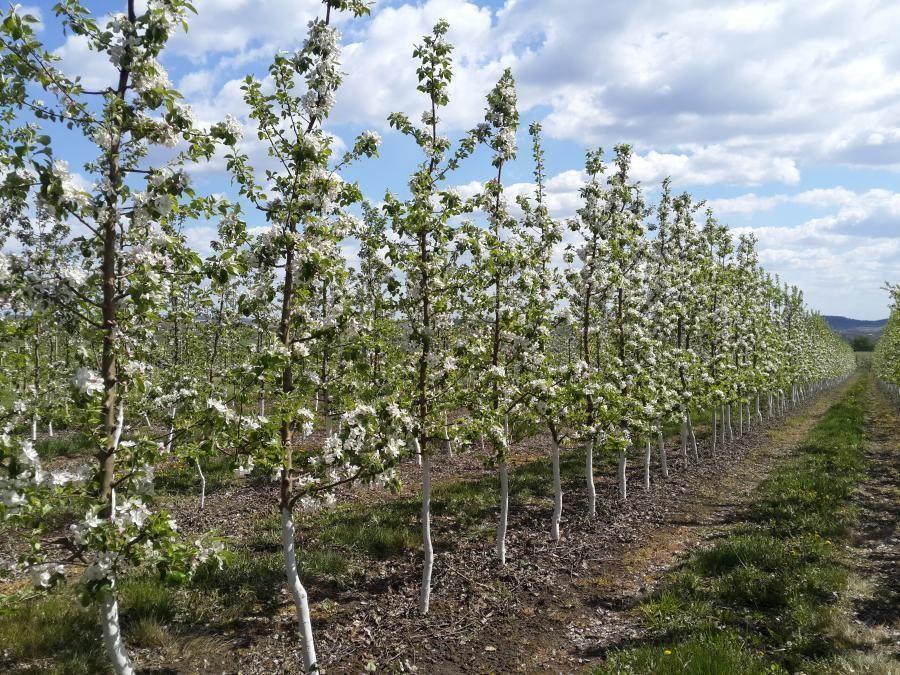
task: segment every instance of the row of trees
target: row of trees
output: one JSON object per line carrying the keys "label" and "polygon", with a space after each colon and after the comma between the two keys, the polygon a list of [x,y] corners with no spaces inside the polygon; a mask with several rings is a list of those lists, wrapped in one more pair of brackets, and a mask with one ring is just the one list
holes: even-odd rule
{"label": "row of trees", "polygon": [[[7,562],[10,574],[29,572],[39,589],[68,581],[100,609],[105,645],[116,673],[133,672],[119,627],[116,581],[141,566],[178,581],[202,565],[221,564],[222,543],[210,535],[185,539],[151,491],[156,467],[186,461],[197,469],[200,509],[205,499],[204,464],[212,458],[231,461],[238,475],[265,474],[277,481],[286,581],[295,601],[306,670],[318,668],[308,600],[296,566],[295,510],[329,503],[338,488],[355,483],[398,484],[397,465],[406,457],[421,463],[423,559],[420,612],[428,613],[434,556],[429,532],[432,463],[451,452],[479,452],[498,473],[497,564],[506,563],[509,449],[521,438],[547,431],[555,496],[549,531],[559,541],[563,502],[559,455],[565,446],[583,453],[590,516],[596,512],[593,460],[598,453],[618,456],[620,497],[627,499],[626,462],[639,457],[649,489],[652,445],[658,444],[662,476],[669,474],[662,428],[673,420],[682,426],[682,461],[699,457],[693,416],[709,412],[713,454],[744,431],[841,378],[853,368],[852,352],[802,300],[803,296],[760,269],[752,236],[735,241],[709,210],[664,182],[654,207],[631,176],[631,148],[618,145],[608,160],[600,150],[587,153],[580,209],[565,222],[549,214],[540,125],[529,126],[535,178],[533,195],[508,199],[503,172],[518,154],[519,120],[513,74],[507,70],[487,96],[484,120],[455,143],[440,132],[440,113],[449,101],[452,50],[443,21],[413,50],[425,109],[419,122],[395,113],[388,124],[420,147],[422,157],[402,195],[388,192],[380,205],[367,203],[356,185],[340,177],[348,165],[377,157],[379,136],[365,131],[340,155],[323,127],[341,82],[339,34],[332,24],[336,12],[367,13],[360,0],[327,0],[297,53],[275,55],[264,82],[249,76],[242,87],[250,118],[199,127],[157,59],[192,9],[183,0],[151,0],[141,12],[128,0],[125,11],[102,26],[78,0],[64,0],[55,9],[67,29],[110,58],[119,75],[109,87],[94,92],[61,72],[35,33],[35,20],[12,9],[2,21],[0,238],[10,252],[0,255],[3,408],[0,441],[0,516],[31,542],[20,558]],[[45,471],[34,442],[67,427],[91,450],[93,460],[82,468]],[[218,152],[224,154],[235,190],[230,198],[195,193],[189,171]],[[476,195],[464,197],[453,188],[455,172],[483,147],[490,153],[491,177]],[[187,244],[186,232],[196,222],[216,222],[219,234],[205,260]],[[57,155],[76,136],[97,153],[77,174]],[[49,514],[75,505],[86,514],[47,546]],[[246,129],[267,148],[268,161],[257,167],[241,139]],[[357,264],[344,253],[349,241],[359,248]]]}
{"label": "row of trees", "polygon": [[874,373],[883,389],[893,395],[894,398],[900,400],[900,285],[894,285],[887,288],[891,296],[891,313],[883,334],[876,344],[872,358],[872,365]]}

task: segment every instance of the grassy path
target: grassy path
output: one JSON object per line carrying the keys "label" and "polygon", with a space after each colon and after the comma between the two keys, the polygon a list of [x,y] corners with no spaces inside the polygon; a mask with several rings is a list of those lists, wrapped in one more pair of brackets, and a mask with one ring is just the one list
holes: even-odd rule
{"label": "grassy path", "polygon": [[[885,407],[867,378],[862,376],[811,429],[795,453],[779,462],[769,476],[755,488],[734,522],[666,574],[658,588],[635,608],[643,629],[633,644],[610,650],[596,673],[703,673],[716,674],[900,672],[890,652],[891,638],[896,639],[896,577],[897,419]],[[866,443],[868,434],[876,436],[874,443]]]}

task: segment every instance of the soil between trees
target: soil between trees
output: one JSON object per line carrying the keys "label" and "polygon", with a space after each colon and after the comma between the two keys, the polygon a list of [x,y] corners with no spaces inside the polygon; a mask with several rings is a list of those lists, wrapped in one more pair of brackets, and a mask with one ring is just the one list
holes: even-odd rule
{"label": "soil between trees", "polygon": [[[531,500],[510,509],[507,567],[499,570],[493,548],[494,508],[485,513],[484,537],[456,539],[451,547],[437,540],[432,613],[423,621],[415,611],[421,565],[418,550],[370,565],[363,581],[342,589],[310,585],[320,663],[327,672],[360,672],[369,662],[381,671],[416,671],[429,673],[574,672],[590,669],[611,646],[620,646],[640,637],[641,628],[631,609],[683,552],[723,528],[777,459],[789,453],[847,388],[847,383],[795,411],[785,419],[755,427],[715,457],[709,456],[705,438],[699,438],[701,461],[685,463],[670,450],[671,477],[662,479],[654,453],[653,486],[648,494],[641,486],[641,466],[629,468],[629,500],[620,503],[611,463],[600,463],[596,473],[599,510],[596,519],[587,518],[583,479],[565,485],[563,535],[558,545],[548,540],[551,503],[547,499]],[[163,670],[267,672],[299,671],[300,664],[292,608],[284,592],[273,616],[258,616],[227,635],[216,637],[220,644],[201,659],[196,649],[189,649],[184,661],[146,651],[142,665]],[[441,459],[436,463],[444,479],[475,480],[489,473],[470,458]],[[519,463],[549,453],[549,441],[539,435],[515,449]],[[407,466],[405,493],[417,493],[416,468]],[[436,516],[433,527],[437,534],[456,525],[450,516]],[[206,511],[198,520],[214,517],[214,498]],[[250,505],[238,509],[246,514],[254,510]]]}

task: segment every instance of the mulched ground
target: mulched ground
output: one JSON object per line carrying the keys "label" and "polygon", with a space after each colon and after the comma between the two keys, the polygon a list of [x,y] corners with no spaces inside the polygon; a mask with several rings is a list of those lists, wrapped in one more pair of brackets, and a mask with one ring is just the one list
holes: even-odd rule
{"label": "mulched ground", "polygon": [[[794,412],[789,419],[757,427],[713,458],[701,441],[701,459],[686,466],[670,452],[671,478],[663,480],[654,466],[652,490],[643,491],[641,466],[629,467],[629,501],[620,503],[613,471],[596,475],[598,516],[587,518],[583,481],[566,486],[561,542],[554,544],[548,538],[551,504],[534,502],[510,512],[507,566],[498,568],[491,537],[456,540],[452,548],[436,548],[431,614],[423,620],[416,612],[421,564],[419,551],[370,565],[362,581],[347,589],[309,588],[321,668],[330,673],[360,673],[371,660],[381,672],[461,673],[524,672],[573,672],[587,669],[611,647],[641,636],[631,608],[681,553],[728,521],[752,489],[767,474],[772,462],[794,448],[839,394],[835,391]],[[156,671],[269,673],[301,671],[292,603],[284,590],[275,616],[250,617],[234,634],[216,636],[201,659],[196,650],[173,649],[167,654],[136,653],[138,664]],[[262,513],[273,512],[274,494],[269,488],[241,488],[209,496],[205,512],[185,509],[177,518],[188,529],[205,529],[227,521],[231,535]],[[475,457],[460,456],[435,460],[435,480],[472,480],[488,473]],[[514,449],[517,462],[548,455],[549,440],[539,435]],[[418,493],[418,468],[413,464],[404,467],[405,495]],[[377,496],[363,491],[342,498],[373,499]],[[433,531],[454,525],[435,518]]]}
{"label": "mulched ground", "polygon": [[[724,526],[776,460],[790,452],[843,390],[844,386],[792,412],[788,419],[759,425],[712,458],[701,438],[701,461],[686,464],[670,449],[670,478],[660,476],[655,448],[651,491],[642,490],[642,466],[629,466],[629,500],[621,503],[613,470],[596,471],[598,515],[587,517],[583,478],[565,486],[561,542],[549,542],[550,500],[534,500],[510,511],[506,567],[498,566],[492,536],[467,538],[444,537],[453,547],[436,545],[431,612],[424,620],[417,612],[421,560],[419,550],[370,564],[361,580],[345,588],[309,586],[317,648],[323,672],[360,673],[371,660],[381,672],[459,673],[531,672],[566,673],[587,670],[611,647],[642,637],[632,608],[682,553]],[[234,630],[183,635],[173,626],[174,641],[160,649],[134,649],[135,665],[143,672],[277,673],[302,671],[293,605],[285,589],[280,589],[277,608],[271,615],[245,616]],[[260,518],[275,514],[275,485],[246,485],[209,494],[204,511],[198,511],[196,496],[179,497],[171,505],[182,530],[201,533],[216,528],[238,539],[255,532]],[[473,481],[491,474],[477,456],[435,457],[433,481]],[[372,503],[419,494],[419,468],[411,462],[402,467],[404,489],[394,498],[378,490],[347,490],[339,499]],[[894,595],[880,607],[860,608],[861,616],[881,617],[892,601],[896,613],[896,541],[892,557],[879,558],[879,569]],[[549,457],[549,438],[539,435],[513,447],[512,464]],[[873,523],[896,522],[896,498],[889,511],[882,494],[872,503]],[[433,519],[432,528],[436,537],[457,527],[451,516]],[[896,479],[896,451],[891,458]],[[301,528],[299,547],[306,535]]]}

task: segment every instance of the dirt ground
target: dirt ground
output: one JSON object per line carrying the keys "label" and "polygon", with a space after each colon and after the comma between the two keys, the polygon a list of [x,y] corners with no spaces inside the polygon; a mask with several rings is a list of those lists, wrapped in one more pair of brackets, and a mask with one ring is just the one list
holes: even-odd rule
{"label": "dirt ground", "polygon": [[[700,441],[701,459],[687,464],[670,452],[671,476],[664,480],[654,466],[653,485],[648,493],[641,487],[641,466],[629,467],[629,500],[619,502],[615,478],[609,470],[597,474],[598,515],[588,519],[584,490],[574,483],[565,494],[561,542],[552,544],[548,537],[551,503],[534,500],[510,513],[507,566],[498,570],[491,536],[467,540],[436,550],[431,613],[424,621],[416,612],[421,564],[418,550],[371,566],[362,583],[346,589],[310,589],[320,666],[328,673],[360,673],[370,661],[382,672],[459,673],[569,673],[589,670],[611,646],[626,644],[641,632],[631,609],[683,552],[723,528],[776,460],[791,451],[846,388],[846,384],[793,412],[785,419],[757,426],[714,458]],[[210,636],[208,644],[169,654],[137,655],[139,663],[152,672],[299,672],[301,663],[292,606],[285,592],[275,616],[253,617],[235,634]],[[259,491],[243,488],[211,496],[203,514],[180,516],[190,528],[200,528],[225,518],[238,522],[258,512]],[[462,457],[438,464],[438,478],[466,480],[485,476],[486,470],[474,459]],[[548,453],[548,439],[538,436],[515,449],[519,461]],[[418,490],[416,466],[405,467],[407,494]],[[453,525],[436,518],[432,529]]]}

